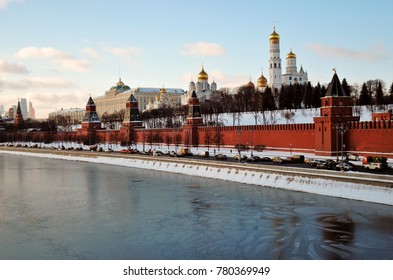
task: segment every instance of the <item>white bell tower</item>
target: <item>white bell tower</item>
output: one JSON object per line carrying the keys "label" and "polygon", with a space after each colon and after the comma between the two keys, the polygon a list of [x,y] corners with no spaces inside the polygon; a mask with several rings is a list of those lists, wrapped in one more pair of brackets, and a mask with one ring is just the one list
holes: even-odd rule
{"label": "white bell tower", "polygon": [[269,69],[269,73],[270,87],[275,88],[281,88],[282,84],[282,70],[281,66],[280,49],[280,36],[276,32],[274,27],[273,33],[269,36],[270,42],[270,58],[269,62],[270,64]]}

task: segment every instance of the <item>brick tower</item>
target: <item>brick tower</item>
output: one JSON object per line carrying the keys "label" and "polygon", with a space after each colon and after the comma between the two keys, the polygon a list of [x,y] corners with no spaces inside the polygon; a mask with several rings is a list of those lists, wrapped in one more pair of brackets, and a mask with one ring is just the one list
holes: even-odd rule
{"label": "brick tower", "polygon": [[137,101],[133,94],[132,93],[126,103],[126,107],[124,120],[122,124],[121,131],[125,133],[128,140],[128,143],[135,143],[139,140],[137,139],[136,138],[137,134],[133,132],[135,132],[135,128],[143,128],[143,123],[141,119]]}
{"label": "brick tower", "polygon": [[93,100],[90,96],[88,101],[86,105],[86,112],[82,122],[82,127],[80,130],[81,134],[85,137],[85,144],[89,145],[97,143],[96,142],[96,130],[100,129],[101,127],[101,122],[96,111],[96,106]]}
{"label": "brick tower", "polygon": [[183,127],[183,134],[184,143],[188,146],[198,146],[199,142],[198,133],[198,128],[199,126],[203,126],[203,120],[201,115],[201,111],[198,98],[195,91],[193,91],[191,96],[188,102],[189,107],[188,111],[188,115],[186,120],[186,124]]}
{"label": "brick tower", "polygon": [[[321,100],[320,117],[314,117],[315,129],[315,155],[324,155],[328,156],[337,155],[338,151],[341,151],[343,145],[345,145],[345,133],[348,122],[354,122],[359,121],[359,116],[353,116],[352,111],[353,102],[351,97],[344,90],[336,73],[335,72],[327,89],[326,95]],[[344,142],[340,142],[342,138]]]}
{"label": "brick tower", "polygon": [[23,116],[20,105],[20,101],[18,99],[18,104],[16,114],[14,118],[14,125],[17,130],[22,129],[23,129],[24,125],[24,121]]}

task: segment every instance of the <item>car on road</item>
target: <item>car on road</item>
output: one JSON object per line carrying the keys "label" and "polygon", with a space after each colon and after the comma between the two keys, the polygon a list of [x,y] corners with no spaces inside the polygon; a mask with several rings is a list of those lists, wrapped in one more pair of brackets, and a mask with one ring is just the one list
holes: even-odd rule
{"label": "car on road", "polygon": [[237,154],[232,157],[236,160],[240,160],[238,159],[242,160],[246,160],[247,158],[247,156],[245,155],[241,155]]}
{"label": "car on road", "polygon": [[218,154],[214,156],[216,157],[215,158],[218,160],[227,160],[227,156],[223,154]]}
{"label": "car on road", "polygon": [[287,158],[282,157],[278,156],[277,157],[273,157],[272,160],[274,163],[279,164],[287,163],[288,162]]}
{"label": "car on road", "polygon": [[248,163],[249,162],[256,162],[260,161],[260,157],[258,156],[252,156],[246,159]]}
{"label": "car on road", "polygon": [[198,156],[203,157],[209,157],[209,152],[207,151],[202,151],[204,152],[200,152],[198,155]]}
{"label": "car on road", "polygon": [[347,162],[343,162],[336,165],[336,170],[340,170],[349,171],[353,170],[353,165],[347,163]]}

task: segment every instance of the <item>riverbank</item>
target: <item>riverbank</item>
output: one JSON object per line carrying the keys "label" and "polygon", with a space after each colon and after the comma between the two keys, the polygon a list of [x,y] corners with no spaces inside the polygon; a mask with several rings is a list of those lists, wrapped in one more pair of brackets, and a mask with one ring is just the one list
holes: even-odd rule
{"label": "riverbank", "polygon": [[393,180],[392,176],[359,173],[355,172],[339,173],[332,171],[307,169],[279,166],[248,165],[248,164],[176,158],[155,157],[136,155],[124,155],[116,153],[101,153],[82,151],[67,151],[1,147],[0,153],[24,156],[31,156],[96,163],[115,165],[181,174],[222,180],[282,189],[350,199],[393,205]]}

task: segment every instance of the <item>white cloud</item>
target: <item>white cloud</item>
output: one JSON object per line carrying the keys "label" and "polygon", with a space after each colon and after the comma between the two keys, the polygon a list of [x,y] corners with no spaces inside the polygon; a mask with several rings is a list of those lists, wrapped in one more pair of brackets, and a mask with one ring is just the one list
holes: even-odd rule
{"label": "white cloud", "polygon": [[357,59],[373,61],[378,60],[385,60],[388,56],[386,48],[382,45],[375,45],[371,46],[369,50],[365,51],[353,50],[354,49],[341,48],[333,47],[316,43],[317,44],[311,44],[307,46],[310,50],[323,56],[335,58],[344,58]]}
{"label": "white cloud", "polygon": [[30,90],[46,88],[61,89],[76,87],[69,79],[52,77],[28,77],[28,78],[20,80],[15,81],[11,80],[4,80],[0,81],[0,88],[6,88],[9,90]]}
{"label": "white cloud", "polygon": [[21,64],[15,63],[9,63],[6,61],[0,59],[0,73],[11,74],[25,74],[29,73],[29,72],[25,66]]}
{"label": "white cloud", "polygon": [[181,49],[181,54],[185,56],[224,56],[226,52],[224,48],[218,44],[217,43],[201,42],[198,42],[194,43],[188,43],[183,45]]}
{"label": "white cloud", "polygon": [[27,47],[20,50],[13,56],[20,59],[47,59],[56,64],[62,68],[67,70],[71,70],[80,72],[84,72],[89,68],[90,64],[87,60],[80,60],[69,54],[56,49],[51,47],[44,47],[40,48],[31,46],[33,47]]}
{"label": "white cloud", "polygon": [[0,0],[0,9],[4,9],[7,8],[8,5],[13,2],[24,2],[21,0]]}

